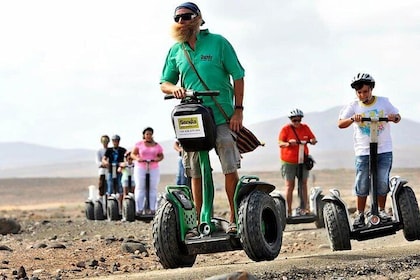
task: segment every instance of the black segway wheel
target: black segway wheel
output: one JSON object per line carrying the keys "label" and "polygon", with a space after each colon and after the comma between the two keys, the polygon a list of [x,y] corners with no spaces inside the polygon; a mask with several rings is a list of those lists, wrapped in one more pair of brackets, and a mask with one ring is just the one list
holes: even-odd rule
{"label": "black segway wheel", "polygon": [[86,219],[89,220],[95,220],[94,211],[94,203],[91,201],[86,201],[85,206],[85,211]]}
{"label": "black segway wheel", "polygon": [[97,220],[104,220],[105,218],[103,207],[101,202],[100,201],[96,201],[94,204],[94,219]]}
{"label": "black segway wheel", "polygon": [[119,219],[119,212],[118,201],[115,199],[109,199],[107,205],[107,217],[108,221],[115,221]]}
{"label": "black segway wheel", "polygon": [[166,269],[170,268],[189,267],[193,266],[196,259],[196,254],[189,255],[186,247],[181,240],[177,217],[174,206],[168,201],[164,202],[158,209],[153,222],[153,244],[160,263]]}
{"label": "black segway wheel", "polygon": [[412,241],[420,239],[420,214],[418,205],[416,197],[413,191],[410,187],[403,187],[398,194],[398,206],[402,221],[403,225],[403,230],[404,236],[407,241]]}
{"label": "black segway wheel", "polygon": [[324,217],[324,221],[330,243],[331,249],[334,251],[351,250],[350,233],[350,228],[348,223],[346,209],[343,207],[333,202],[325,202],[323,212]]}
{"label": "black segway wheel", "polygon": [[323,211],[324,207],[324,201],[322,201],[323,195],[319,195],[316,200],[316,204],[317,216],[315,222],[316,227],[319,228],[325,228],[324,215]]}
{"label": "black segway wheel", "polygon": [[254,191],[247,196],[240,202],[238,219],[238,228],[240,235],[240,240],[244,250],[250,259],[255,261],[274,260],[278,255],[282,246],[283,229],[282,220],[280,216],[280,212],[276,203],[272,197],[266,193],[259,191]]}
{"label": "black segway wheel", "polygon": [[125,198],[123,201],[122,214],[125,221],[131,222],[135,221],[135,201],[131,198]]}

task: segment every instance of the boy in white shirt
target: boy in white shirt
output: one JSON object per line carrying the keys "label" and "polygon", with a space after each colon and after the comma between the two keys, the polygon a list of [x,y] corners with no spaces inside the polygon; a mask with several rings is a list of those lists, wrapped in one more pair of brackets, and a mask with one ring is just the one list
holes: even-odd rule
{"label": "boy in white shirt", "polygon": [[[401,119],[398,109],[391,104],[387,97],[373,96],[372,92],[375,85],[375,81],[372,76],[366,73],[359,73],[352,80],[351,86],[355,91],[357,98],[349,104],[343,107],[339,115],[338,128],[346,128],[353,124],[354,132],[353,136],[354,142],[354,149],[356,158],[355,163],[356,170],[355,191],[357,198],[357,208],[358,212],[353,224],[354,228],[365,227],[365,216],[364,212],[369,191],[370,182],[369,173],[370,137],[370,122],[361,122],[362,117],[387,117],[390,122],[398,123]],[[387,122],[381,122],[379,126],[378,135],[378,195],[379,217],[383,220],[389,220],[390,218],[385,211],[385,206],[387,195],[389,191],[389,176],[392,166],[392,142],[390,130],[390,124]]]}

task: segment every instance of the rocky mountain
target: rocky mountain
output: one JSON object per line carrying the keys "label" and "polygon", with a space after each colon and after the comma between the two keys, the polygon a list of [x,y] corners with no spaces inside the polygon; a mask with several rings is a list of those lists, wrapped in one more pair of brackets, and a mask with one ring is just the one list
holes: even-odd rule
{"label": "rocky mountain", "polygon": [[[17,177],[89,177],[96,176],[95,155],[96,151],[85,149],[60,149],[20,142],[2,142],[0,146],[0,178]],[[340,107],[335,107],[328,110],[319,112],[312,112],[305,114],[303,121],[309,125],[319,141],[316,146],[310,146],[310,153],[315,157],[317,169],[330,169],[353,168],[354,155],[353,154],[352,129],[337,129],[337,119]],[[278,134],[282,126],[288,122],[287,116],[245,126],[254,132],[261,141],[265,142],[265,146],[259,148],[251,153],[243,155],[242,167],[241,171],[275,171],[280,169],[279,150],[277,143]],[[412,120],[404,119],[398,124],[392,124],[392,131],[394,147],[394,167],[406,168],[411,167],[420,167],[420,123]],[[177,154],[173,149],[173,140],[159,142],[165,150],[165,159],[161,163],[161,172],[167,174],[175,174],[177,166]],[[211,154],[213,168],[216,172],[220,171],[219,163],[213,150]]]}

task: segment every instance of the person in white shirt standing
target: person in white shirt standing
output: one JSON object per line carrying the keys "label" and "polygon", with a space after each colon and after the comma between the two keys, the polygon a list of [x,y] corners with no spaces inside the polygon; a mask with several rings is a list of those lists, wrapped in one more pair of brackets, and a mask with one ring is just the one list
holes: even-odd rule
{"label": "person in white shirt standing", "polygon": [[[357,208],[358,212],[353,224],[354,228],[359,228],[365,226],[365,214],[364,214],[367,198],[369,194],[370,179],[369,168],[370,142],[370,123],[361,121],[363,117],[387,117],[390,122],[398,123],[401,119],[398,109],[392,105],[388,98],[373,95],[372,92],[375,85],[375,81],[371,75],[366,73],[359,73],[352,79],[351,86],[355,91],[357,99],[343,107],[339,115],[338,128],[346,128],[352,125],[354,130],[353,138],[354,143],[356,175],[355,182],[355,193],[357,197]],[[390,124],[387,122],[381,122],[378,133],[378,195],[379,217],[383,220],[389,220],[389,217],[385,210],[386,198],[389,191],[389,176],[392,166],[393,155],[392,154],[392,144]]]}
{"label": "person in white shirt standing", "polygon": [[108,147],[108,145],[110,141],[110,139],[108,135],[103,135],[100,140],[103,147],[98,150],[96,156],[96,163],[98,167],[98,173],[99,179],[98,186],[99,192],[99,196],[102,197],[107,189],[107,179],[108,169],[103,165],[102,160]]}

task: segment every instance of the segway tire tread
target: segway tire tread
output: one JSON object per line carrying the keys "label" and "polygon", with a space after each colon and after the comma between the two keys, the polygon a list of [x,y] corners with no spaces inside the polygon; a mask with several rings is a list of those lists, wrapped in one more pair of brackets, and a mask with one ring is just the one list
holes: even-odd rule
{"label": "segway tire tread", "polygon": [[325,196],[322,195],[319,195],[316,200],[317,216],[317,217],[315,221],[315,226],[318,228],[325,228],[324,213],[323,211],[325,202],[321,199]]}
{"label": "segway tire tread", "polygon": [[105,218],[104,212],[103,208],[102,203],[101,203],[97,201],[97,202],[94,203],[94,219],[97,220],[104,220]]}
{"label": "segway tire tread", "polygon": [[108,199],[107,212],[108,221],[114,221],[119,220],[119,212],[118,201],[115,199],[110,199],[109,201]]}
{"label": "segway tire tread", "polygon": [[282,230],[283,232],[286,226],[287,217],[286,216],[286,205],[284,200],[280,198],[276,197],[273,197],[274,200],[278,208],[280,217],[281,219]]}
{"label": "segway tire tread", "polygon": [[331,249],[334,251],[351,250],[350,233],[350,228],[348,223],[346,209],[333,202],[325,202],[323,211],[324,215],[324,221],[330,242]]}
{"label": "segway tire tread", "polygon": [[153,242],[157,257],[162,266],[166,269],[172,268],[187,267],[193,266],[197,255],[193,254],[189,255],[186,247],[181,240],[177,217],[174,206],[167,200],[157,211],[153,223]]}
{"label": "segway tire tread", "polygon": [[259,261],[272,260],[276,258],[280,252],[283,235],[283,226],[279,211],[275,201],[269,194],[259,191],[254,191],[244,198],[242,200],[239,207],[238,224],[240,239],[242,246],[249,258],[255,261]]}
{"label": "segway tire tread", "polygon": [[410,187],[403,187],[400,191],[398,195],[398,201],[399,211],[401,215],[403,226],[403,231],[405,239],[408,241],[420,240],[420,213],[418,205],[417,200],[413,191]]}
{"label": "segway tire tread", "polygon": [[86,219],[89,220],[95,220],[94,205],[92,201],[90,201],[85,203],[85,211]]}
{"label": "segway tire tread", "polygon": [[135,216],[135,203],[133,199],[129,198],[125,198],[123,201],[123,207],[122,212],[124,220],[128,222],[132,222],[135,221],[136,217]]}

